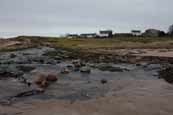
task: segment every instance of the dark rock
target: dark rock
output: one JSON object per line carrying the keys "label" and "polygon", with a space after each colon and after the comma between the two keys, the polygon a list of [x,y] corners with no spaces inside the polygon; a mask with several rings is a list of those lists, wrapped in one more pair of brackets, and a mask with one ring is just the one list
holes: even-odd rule
{"label": "dark rock", "polygon": [[61,74],[69,74],[70,72],[68,68],[64,68],[61,70]]}
{"label": "dark rock", "polygon": [[82,66],[80,61],[78,60],[72,62],[73,64],[76,68],[80,68]]}
{"label": "dark rock", "polygon": [[18,76],[16,73],[4,71],[5,72],[0,72],[0,78],[7,78],[12,77],[13,78],[17,78]]}
{"label": "dark rock", "polygon": [[161,78],[168,82],[169,83],[173,84],[173,67],[169,67],[160,71],[159,72],[159,78]]}
{"label": "dark rock", "polygon": [[33,84],[31,82],[27,82],[28,87],[29,87]]}
{"label": "dark rock", "polygon": [[125,68],[115,67],[114,67],[110,65],[101,65],[97,67],[99,70],[104,71],[116,72],[120,72],[127,71],[129,70]]}
{"label": "dark rock", "polygon": [[22,66],[17,66],[18,69],[24,72],[30,72],[36,68],[32,66],[24,66],[20,65]]}
{"label": "dark rock", "polygon": [[20,93],[13,97],[14,99],[14,97],[17,98],[30,96],[37,94],[38,93],[34,90],[30,91],[28,91]]}
{"label": "dark rock", "polygon": [[25,56],[31,55],[28,53],[23,53],[24,57]]}
{"label": "dark rock", "polygon": [[35,62],[40,64],[44,64],[45,62],[45,58],[43,57],[39,57],[30,59],[29,58],[30,62]]}
{"label": "dark rock", "polygon": [[68,65],[65,67],[71,71],[73,71],[75,69],[73,65]]}
{"label": "dark rock", "polygon": [[109,82],[105,79],[103,79],[99,82],[101,82],[101,84],[105,84]]}
{"label": "dark rock", "polygon": [[15,54],[11,54],[10,57],[11,58],[15,58],[17,56]]}
{"label": "dark rock", "polygon": [[136,66],[142,66],[142,64],[138,63],[137,62]]}
{"label": "dark rock", "polygon": [[73,65],[67,65],[67,68],[73,68]]}
{"label": "dark rock", "polygon": [[80,68],[75,68],[74,71],[76,72],[80,71]]}
{"label": "dark rock", "polygon": [[85,73],[90,73],[91,71],[92,70],[88,67],[82,67],[80,70],[80,72]]}
{"label": "dark rock", "polygon": [[54,60],[49,60],[48,59],[47,64],[53,65],[56,65],[57,62]]}
{"label": "dark rock", "polygon": [[61,60],[63,59],[59,56],[55,56],[54,59],[57,60]]}
{"label": "dark rock", "polygon": [[44,59],[40,59],[39,62],[42,64],[44,64],[45,60],[44,62]]}

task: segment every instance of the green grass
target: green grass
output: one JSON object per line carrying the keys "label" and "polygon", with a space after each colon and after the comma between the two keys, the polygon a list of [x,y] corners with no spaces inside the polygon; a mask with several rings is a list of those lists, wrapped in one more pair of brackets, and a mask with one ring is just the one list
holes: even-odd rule
{"label": "green grass", "polygon": [[98,48],[108,47],[121,48],[153,48],[162,48],[166,47],[165,48],[169,47],[173,48],[172,43],[173,45],[173,38],[168,37],[156,38],[137,37],[128,37],[120,38],[120,37],[100,39],[88,38],[90,39],[84,38],[79,38],[71,39],[65,38],[49,37],[25,36],[22,36],[15,38],[15,40],[24,41],[22,40],[27,40],[29,39],[33,44],[37,44],[44,43],[48,42],[52,44],[56,47],[61,48],[78,49]]}
{"label": "green grass", "polygon": [[74,48],[85,48],[89,47],[87,48],[98,47],[110,47],[115,46],[113,47],[119,46],[123,47],[123,46],[125,47],[129,45],[152,45],[154,43],[160,43],[160,44],[169,42],[171,43],[173,42],[173,38],[145,38],[141,37],[141,38],[134,37],[132,38],[120,38],[104,39],[66,39],[50,38],[49,41],[50,42],[57,46],[57,47]]}

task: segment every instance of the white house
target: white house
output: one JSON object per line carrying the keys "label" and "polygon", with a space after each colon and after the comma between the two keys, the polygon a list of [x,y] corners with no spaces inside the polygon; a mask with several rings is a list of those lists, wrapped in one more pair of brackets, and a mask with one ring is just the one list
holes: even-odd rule
{"label": "white house", "polygon": [[77,34],[67,34],[66,37],[69,38],[78,38],[80,36]]}
{"label": "white house", "polygon": [[83,33],[85,34],[80,34],[80,37],[83,38],[96,38],[97,36],[97,34],[95,33]]}
{"label": "white house", "polygon": [[132,30],[131,33],[133,36],[141,36],[142,34],[143,33],[139,30]]}
{"label": "white house", "polygon": [[113,36],[113,34],[112,30],[103,30],[105,31],[100,31],[99,33],[99,37],[104,38],[109,38]]}

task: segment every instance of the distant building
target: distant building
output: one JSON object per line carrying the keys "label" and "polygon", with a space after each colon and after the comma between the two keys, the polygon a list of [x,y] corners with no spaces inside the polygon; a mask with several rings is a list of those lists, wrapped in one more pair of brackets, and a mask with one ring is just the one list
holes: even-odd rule
{"label": "distant building", "polygon": [[132,30],[131,33],[133,36],[141,36],[142,34],[140,30]]}
{"label": "distant building", "polygon": [[65,37],[70,38],[78,38],[80,36],[77,34],[69,34]]}
{"label": "distant building", "polygon": [[109,38],[113,36],[113,31],[111,30],[103,30],[105,31],[100,31],[99,33],[99,37],[104,38]]}
{"label": "distant building", "polygon": [[80,34],[80,37],[83,38],[96,38],[97,36],[97,34],[95,33],[87,33],[83,34]]}
{"label": "distant building", "polygon": [[147,29],[143,34],[143,36],[148,37],[159,37],[161,32],[160,30],[154,29]]}
{"label": "distant building", "polygon": [[117,33],[113,34],[113,37],[130,37],[134,36],[130,33]]}

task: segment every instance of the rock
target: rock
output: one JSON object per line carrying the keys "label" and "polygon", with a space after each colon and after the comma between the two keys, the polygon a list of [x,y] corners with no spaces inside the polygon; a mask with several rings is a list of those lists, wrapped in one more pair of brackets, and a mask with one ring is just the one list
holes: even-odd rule
{"label": "rock", "polygon": [[118,67],[114,67],[110,65],[101,65],[97,67],[99,70],[104,71],[117,72],[121,72],[129,70],[127,69]]}
{"label": "rock", "polygon": [[59,56],[55,56],[54,59],[60,61],[62,58]]}
{"label": "rock", "polygon": [[10,53],[10,58],[15,58],[16,56],[16,55],[12,53],[11,55]]}
{"label": "rock", "polygon": [[73,68],[75,66],[71,65],[67,65],[67,68]]}
{"label": "rock", "polygon": [[26,56],[31,55],[28,53],[24,53],[21,55]]}
{"label": "rock", "polygon": [[50,82],[54,82],[58,80],[56,76],[51,74],[49,74],[46,79],[46,80]]}
{"label": "rock", "polygon": [[44,59],[40,59],[39,62],[39,63],[44,64],[45,60]]}
{"label": "rock", "polygon": [[101,84],[106,84],[108,81],[105,79],[103,79],[99,82],[101,82]]}
{"label": "rock", "polygon": [[41,74],[37,76],[35,81],[34,82],[37,86],[38,88],[42,88],[46,87],[47,84],[46,79],[44,75]]}
{"label": "rock", "polygon": [[49,60],[48,59],[47,64],[53,65],[56,65],[58,63],[54,60]]}
{"label": "rock", "polygon": [[76,72],[80,71],[80,68],[75,68],[74,71]]}
{"label": "rock", "polygon": [[36,58],[28,59],[32,62],[39,63],[40,64],[44,64],[45,62],[45,60],[48,60],[44,58],[46,57],[38,57]]}
{"label": "rock", "polygon": [[95,66],[95,64],[88,63],[87,66],[94,68]]}
{"label": "rock", "polygon": [[69,69],[65,68],[64,68],[61,70],[61,74],[69,74],[70,73]]}
{"label": "rock", "polygon": [[168,82],[169,83],[173,84],[173,67],[169,67],[160,71],[159,72],[159,78],[161,78]]}
{"label": "rock", "polygon": [[37,93],[42,93],[46,90],[45,89],[41,87],[37,87],[39,88],[36,88]]}
{"label": "rock", "polygon": [[76,68],[72,65],[67,65],[66,68],[71,71],[75,70]]}
{"label": "rock", "polygon": [[24,97],[31,96],[36,94],[36,91],[34,90],[30,91],[28,91],[20,93],[13,97],[17,98]]}
{"label": "rock", "polygon": [[82,67],[80,70],[80,72],[85,73],[90,73],[91,71],[92,70],[88,67]]}
{"label": "rock", "polygon": [[5,72],[0,72],[0,78],[10,78],[8,77],[16,78],[19,76],[15,73],[4,71]]}
{"label": "rock", "polygon": [[86,63],[85,62],[81,62],[80,65],[82,66],[86,66]]}
{"label": "rock", "polygon": [[80,61],[78,60],[76,60],[72,62],[73,64],[76,68],[80,68],[82,66]]}
{"label": "rock", "polygon": [[17,68],[24,72],[30,72],[36,68],[32,66],[24,66],[20,65],[22,66],[17,66]]}

